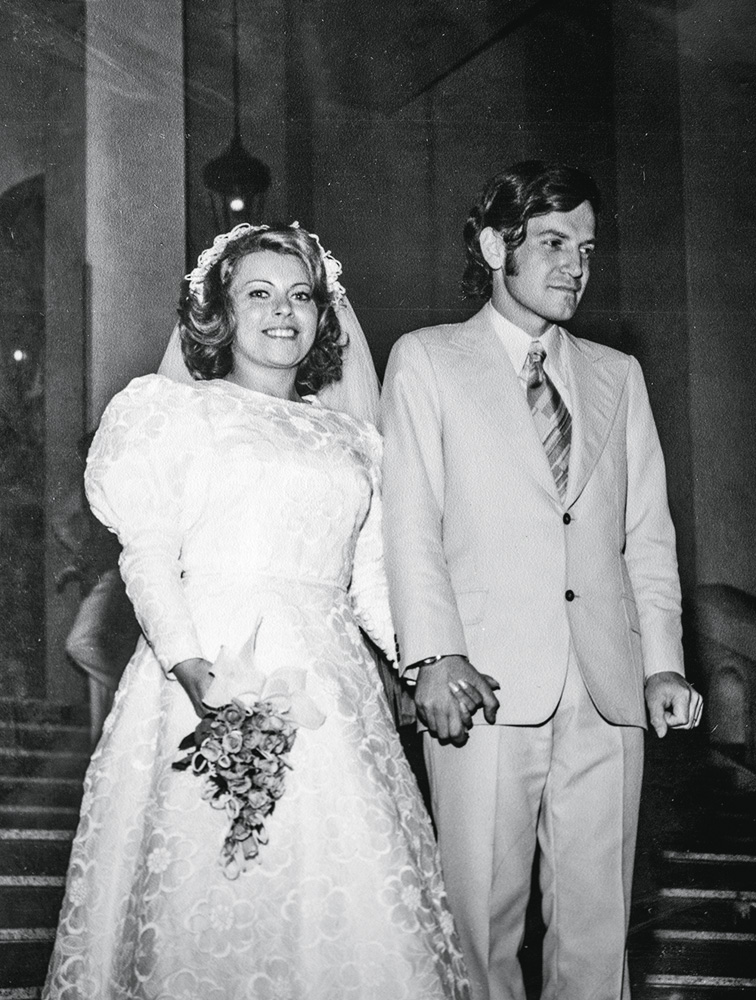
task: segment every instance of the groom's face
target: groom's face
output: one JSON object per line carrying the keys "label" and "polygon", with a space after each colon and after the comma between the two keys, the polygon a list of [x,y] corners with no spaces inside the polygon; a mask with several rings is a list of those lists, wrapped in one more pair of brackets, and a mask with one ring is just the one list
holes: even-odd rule
{"label": "groom's face", "polygon": [[547,326],[569,320],[574,314],[585,290],[590,273],[590,259],[595,243],[595,215],[590,203],[586,201],[570,212],[555,212],[533,217],[527,223],[525,241],[509,255],[508,267],[502,266],[493,273],[493,305],[512,322],[534,336],[539,336]]}

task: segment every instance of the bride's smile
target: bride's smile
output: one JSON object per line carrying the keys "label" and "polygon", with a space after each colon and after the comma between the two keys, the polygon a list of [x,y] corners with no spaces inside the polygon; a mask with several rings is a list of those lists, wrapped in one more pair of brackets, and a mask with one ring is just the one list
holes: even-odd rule
{"label": "bride's smile", "polygon": [[233,347],[234,369],[229,377],[234,381],[242,379],[256,381],[272,369],[288,369],[294,374],[298,366],[310,351],[316,337],[318,312],[309,275],[302,262],[295,256],[265,250],[249,254],[241,260],[230,286],[230,296],[235,318],[235,334]]}

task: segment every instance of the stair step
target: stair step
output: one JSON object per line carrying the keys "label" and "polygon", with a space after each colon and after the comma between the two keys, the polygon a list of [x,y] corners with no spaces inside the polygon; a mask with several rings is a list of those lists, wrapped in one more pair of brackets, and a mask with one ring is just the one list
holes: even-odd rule
{"label": "stair step", "polygon": [[756,866],[756,855],[748,853],[741,854],[726,852],[700,852],[689,850],[678,851],[666,850],[662,855],[666,861],[675,862],[688,862],[722,864],[732,863]]}
{"label": "stair step", "polygon": [[52,942],[55,939],[56,929],[45,927],[21,927],[17,928],[0,928],[0,945],[10,943]]}
{"label": "stair step", "polygon": [[753,904],[756,903],[756,891],[731,888],[700,888],[678,887],[665,887],[660,890],[660,896],[665,899],[710,900],[729,900]]}
{"label": "stair step", "polygon": [[[15,875],[25,874],[44,875],[58,875],[66,873],[71,850],[71,837],[66,830],[66,837],[5,837],[8,832],[17,832],[25,834],[29,831],[15,831],[1,830],[0,835],[0,874]],[[51,831],[41,831],[46,834]]]}
{"label": "stair step", "polygon": [[0,720],[9,723],[33,723],[38,724],[47,723],[58,725],[88,727],[90,722],[88,706],[82,704],[68,705],[37,699],[22,699],[0,698]]}
{"label": "stair step", "polygon": [[30,888],[43,887],[63,887],[65,884],[65,876],[57,875],[15,874],[17,875],[0,875],[0,890],[7,888],[20,887]]}
{"label": "stair step", "polygon": [[0,925],[6,929],[29,926],[51,928],[56,928],[64,894],[64,880],[58,877],[53,884],[36,885],[18,884],[0,887]]}
{"label": "stair step", "polygon": [[0,943],[0,967],[3,971],[3,980],[5,987],[16,987],[39,988],[44,980],[53,946],[52,940]]}
{"label": "stair step", "polygon": [[68,777],[77,777],[83,779],[90,757],[88,753],[64,750],[29,750],[16,748],[0,747],[0,774],[7,777],[37,775],[35,776]]}
{"label": "stair step", "polygon": [[0,747],[17,747],[28,750],[65,750],[90,754],[92,749],[88,727],[75,725],[54,725],[47,723],[12,723],[0,721]]}
{"label": "stair step", "polygon": [[724,975],[756,980],[756,950],[751,942],[738,940],[717,940],[696,938],[683,940],[664,939],[657,942],[653,954],[647,956],[645,964],[647,974],[718,976]]}
{"label": "stair step", "polygon": [[663,928],[684,931],[694,931],[701,930],[726,932],[749,932],[756,931],[756,906],[753,902],[734,899],[708,899],[685,897],[665,897],[656,909],[655,915],[651,919],[644,922],[644,926],[636,928],[635,933],[644,933],[650,928]]}
{"label": "stair step", "polygon": [[674,928],[659,928],[652,932],[653,937],[660,941],[683,942],[707,942],[750,945],[748,944],[756,944],[756,932],[729,932],[714,930],[698,930]]}
{"label": "stair step", "polygon": [[704,853],[747,853],[751,852],[756,841],[756,830],[750,830],[745,828],[738,830],[730,830],[720,833],[715,839],[710,835],[698,837],[693,834],[686,842],[683,849]]}
{"label": "stair step", "polygon": [[[744,788],[739,776],[728,775],[715,771],[708,772],[704,771],[696,776],[695,795],[690,798],[690,810],[704,812],[713,806],[724,809],[736,811],[742,809],[752,813],[756,796],[756,788]],[[752,781],[755,776],[751,775]]]}
{"label": "stair step", "polygon": [[649,997],[662,999],[666,996],[671,1000],[730,1000],[736,997],[744,998],[746,991],[752,992],[756,987],[756,980],[745,977],[722,976],[668,975],[660,974],[646,977],[645,984]]}
{"label": "stair step", "polygon": [[82,778],[42,776],[30,776],[20,777],[0,775],[0,799],[6,806],[25,805],[42,805],[72,808],[80,803],[83,791]]}
{"label": "stair step", "polygon": [[50,828],[72,830],[76,828],[79,816],[79,810],[78,805],[66,807],[26,804],[7,805],[3,803],[0,807],[0,831],[16,827],[21,823],[27,828]]}
{"label": "stair step", "polygon": [[20,828],[2,828],[0,831],[0,841],[66,841],[70,842],[73,838],[74,832],[69,829]]}
{"label": "stair step", "polygon": [[756,892],[756,865],[750,860],[743,861],[733,860],[736,856],[732,854],[728,860],[723,860],[718,863],[711,862],[691,861],[683,859],[668,862],[662,876],[667,888],[684,887],[690,889],[752,890]]}
{"label": "stair step", "polygon": [[710,929],[728,931],[751,930],[756,924],[756,892],[749,890],[675,887],[660,889],[655,910],[655,917],[651,923],[656,927],[678,927],[686,929]]}
{"label": "stair step", "polygon": [[731,822],[746,824],[756,822],[756,805],[752,796],[734,795],[717,796],[706,804],[706,813],[697,818],[697,826],[704,830],[708,827],[714,833],[728,832],[728,827]]}
{"label": "stair step", "polygon": [[[707,815],[686,818],[686,828],[682,835],[685,841],[680,845],[681,849],[695,849],[697,844],[716,843],[725,842],[733,837],[739,838],[745,835],[749,836],[752,844],[756,827],[756,815],[749,809],[727,809],[722,806],[712,805]],[[695,843],[690,839],[695,837]]]}

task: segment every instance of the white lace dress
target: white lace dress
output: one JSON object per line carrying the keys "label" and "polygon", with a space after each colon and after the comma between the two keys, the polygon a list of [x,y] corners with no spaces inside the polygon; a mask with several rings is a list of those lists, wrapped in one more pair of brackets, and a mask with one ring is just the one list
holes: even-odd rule
{"label": "white lace dress", "polygon": [[[88,461],[87,492],[97,516],[116,531],[123,545],[122,571],[145,635],[126,671],[88,773],[57,937],[43,996],[59,1000],[459,1000],[469,996],[459,949],[444,891],[430,822],[392,725],[379,677],[361,639],[360,626],[386,651],[394,649],[380,544],[379,436],[372,426],[319,406],[283,401],[218,380],[181,386],[158,375],[134,381],[109,404]],[[197,724],[187,694],[169,674],[172,664],[197,655],[213,661],[221,647],[240,649],[261,613],[255,663],[265,671],[292,664],[307,667],[307,692],[327,717],[321,729],[298,729],[283,797],[266,823],[270,837],[258,864],[233,881],[225,877],[218,857],[228,821],[202,798],[200,778],[171,768],[179,743]]]}

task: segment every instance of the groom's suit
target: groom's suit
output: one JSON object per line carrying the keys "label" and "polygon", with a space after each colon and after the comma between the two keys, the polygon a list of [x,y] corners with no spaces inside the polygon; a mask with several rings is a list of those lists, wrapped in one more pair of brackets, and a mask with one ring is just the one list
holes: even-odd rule
{"label": "groom's suit", "polygon": [[[550,916],[571,911],[559,901],[569,880],[586,879],[582,905],[591,903],[601,927],[595,932],[574,913],[562,937],[605,933],[617,939],[620,982],[607,970],[607,988],[580,979],[581,949],[592,944],[578,940],[573,957],[553,954],[544,994],[587,999],[619,998],[642,761],[642,729],[646,724],[644,678],[659,671],[683,671],[675,536],[667,505],[664,463],[639,364],[632,357],[554,329],[548,358],[565,386],[573,424],[567,490],[561,500],[518,375],[497,333],[494,309],[489,303],[466,323],[416,331],[399,339],[392,352],[383,389],[382,424],[385,440],[385,535],[392,608],[403,668],[437,655],[461,654],[500,683],[497,725],[490,730],[478,712],[468,746],[444,746],[428,737],[426,749],[445,873],[479,998],[521,997],[518,973],[497,962],[496,934],[521,936],[536,826],[542,850],[552,836],[548,810],[561,800],[578,825],[573,843],[553,846],[544,898]],[[544,770],[527,803],[509,784],[498,784],[502,770],[519,766]],[[589,874],[594,838],[616,840],[617,873],[599,861],[592,886]],[[604,916],[595,901],[602,892],[619,900]],[[571,767],[591,780],[572,782]],[[562,756],[558,793],[555,759]],[[508,900],[512,880],[522,884]],[[604,771],[605,758],[617,759]]]}

